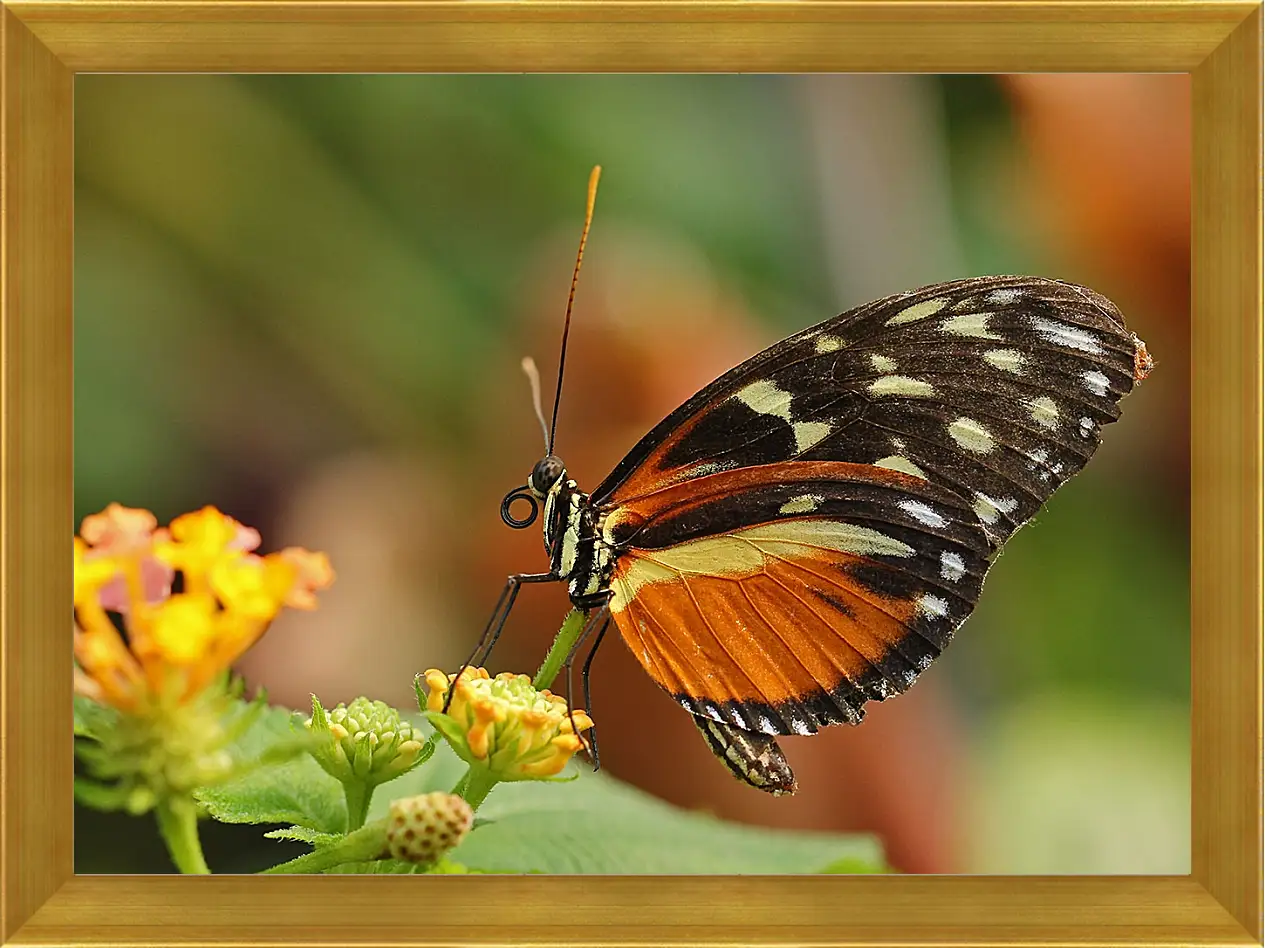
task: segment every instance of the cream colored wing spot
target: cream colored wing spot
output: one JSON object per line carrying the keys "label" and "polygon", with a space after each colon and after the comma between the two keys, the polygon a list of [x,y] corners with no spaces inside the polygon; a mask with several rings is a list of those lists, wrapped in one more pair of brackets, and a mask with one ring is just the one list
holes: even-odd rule
{"label": "cream colored wing spot", "polygon": [[907,474],[925,480],[929,480],[927,474],[909,459],[901,455],[891,455],[874,461],[875,466]]}
{"label": "cream colored wing spot", "polygon": [[940,327],[943,332],[958,336],[980,338],[990,340],[1000,340],[1004,338],[989,331],[988,321],[992,314],[980,312],[963,314],[947,318],[942,322]]}
{"label": "cream colored wing spot", "polygon": [[1036,424],[1049,430],[1053,430],[1058,427],[1060,414],[1057,404],[1049,396],[1042,396],[1031,400],[1028,404],[1031,416]]}
{"label": "cream colored wing spot", "polygon": [[919,320],[936,314],[948,304],[949,300],[945,298],[936,298],[912,305],[902,310],[885,322],[887,327],[901,325]]}
{"label": "cream colored wing spot", "polygon": [[951,422],[947,427],[947,431],[951,438],[962,448],[973,453],[984,455],[991,453],[994,448],[994,440],[992,434],[978,422],[966,417],[961,417]]}
{"label": "cream colored wing spot", "polygon": [[1011,349],[995,349],[986,351],[983,355],[984,360],[990,365],[1000,370],[1009,372],[1016,375],[1022,375],[1025,367],[1025,358],[1021,352]]}
{"label": "cream colored wing spot", "polygon": [[798,453],[803,453],[829,435],[833,426],[825,422],[794,422],[791,413],[792,395],[769,380],[760,380],[747,385],[733,396],[757,413],[779,418],[791,426]]}
{"label": "cream colored wing spot", "polygon": [[904,376],[889,375],[880,378],[871,383],[867,388],[869,394],[877,396],[934,397],[935,393],[933,386],[922,380]]}
{"label": "cream colored wing spot", "polygon": [[893,359],[887,356],[879,354],[871,354],[870,361],[874,370],[885,374],[893,372],[897,369],[897,362]]}
{"label": "cream colored wing spot", "polygon": [[791,423],[792,419],[790,407],[792,395],[769,380],[761,380],[748,384],[733,396],[759,414],[769,415]]}
{"label": "cream colored wing spot", "polygon": [[824,334],[817,337],[814,343],[815,352],[823,354],[840,350],[843,346],[843,341],[840,337],[828,334]]}
{"label": "cream colored wing spot", "polygon": [[830,434],[832,430],[832,425],[824,422],[798,422],[792,424],[792,430],[796,443],[797,452],[801,454],[818,443]]}
{"label": "cream colored wing spot", "polygon": [[810,513],[816,510],[825,498],[821,495],[803,494],[790,499],[779,508],[779,512],[783,514],[789,514]]}

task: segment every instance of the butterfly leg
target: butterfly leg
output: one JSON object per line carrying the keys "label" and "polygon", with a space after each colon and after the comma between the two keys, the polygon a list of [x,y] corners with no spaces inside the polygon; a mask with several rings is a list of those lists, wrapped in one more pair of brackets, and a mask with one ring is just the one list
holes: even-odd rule
{"label": "butterfly leg", "polygon": [[[580,649],[596,629],[597,634],[591,649],[595,651],[611,620],[609,609],[606,604],[609,597],[605,596],[597,612],[586,615],[585,625],[581,633],[568,652],[563,664],[565,670],[566,698],[574,734],[579,733],[575,728],[572,679],[572,672],[574,660]],[[594,763],[594,771],[598,770],[598,756],[596,740],[595,725],[590,728],[588,737],[584,739]],[[592,655],[592,650],[582,670],[582,680],[585,696],[586,713],[592,721],[591,709],[588,692],[588,668]]]}
{"label": "butterfly leg", "polygon": [[[474,650],[458,670],[457,679],[471,665],[482,664],[486,661],[497,641],[505,625],[521,585],[525,583],[540,583],[560,580],[560,577],[550,573],[540,574],[517,574],[509,576],[505,586]],[[446,713],[455,689],[450,688],[442,711]]]}
{"label": "butterfly leg", "polygon": [[[604,636],[612,621],[609,610],[605,610],[605,618],[594,640],[587,657],[582,667],[581,675],[582,687],[586,712],[591,720],[593,720],[589,679],[590,675],[591,665]],[[594,772],[600,769],[600,763],[596,731],[596,723],[590,730],[591,753]]]}

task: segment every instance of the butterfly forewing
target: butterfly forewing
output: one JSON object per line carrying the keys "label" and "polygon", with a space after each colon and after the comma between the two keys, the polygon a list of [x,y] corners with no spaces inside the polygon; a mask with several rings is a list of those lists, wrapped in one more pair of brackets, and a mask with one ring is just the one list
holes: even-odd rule
{"label": "butterfly forewing", "polygon": [[1119,417],[1118,401],[1133,388],[1140,348],[1112,303],[1084,287],[1031,277],[986,277],[930,287],[871,303],[795,335],[748,360],[697,394],[645,437],[592,496],[597,504],[611,505],[716,472],[791,460],[829,460],[872,465],[905,473],[952,490],[968,502],[996,548],[1033,514],[1055,489],[1082,468],[1099,443],[1101,427]]}

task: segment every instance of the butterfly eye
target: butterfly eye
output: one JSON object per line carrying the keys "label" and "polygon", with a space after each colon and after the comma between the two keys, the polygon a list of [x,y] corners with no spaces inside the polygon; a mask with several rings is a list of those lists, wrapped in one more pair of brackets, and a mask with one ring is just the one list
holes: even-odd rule
{"label": "butterfly eye", "polygon": [[547,494],[549,490],[565,473],[565,467],[561,459],[553,455],[548,455],[536,464],[529,479],[531,488],[539,497]]}
{"label": "butterfly eye", "polygon": [[[526,487],[519,487],[509,492],[503,500],[501,507],[501,516],[504,523],[514,529],[523,529],[534,523],[539,513],[539,504],[531,490]],[[512,512],[512,506],[516,500],[523,500],[529,504],[529,511],[526,517],[520,519],[515,517]]]}

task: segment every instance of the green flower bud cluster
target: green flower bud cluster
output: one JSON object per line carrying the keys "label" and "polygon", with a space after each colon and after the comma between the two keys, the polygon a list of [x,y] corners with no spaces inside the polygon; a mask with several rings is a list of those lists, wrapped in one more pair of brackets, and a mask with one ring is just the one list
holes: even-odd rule
{"label": "green flower bud cluster", "polygon": [[398,711],[383,702],[359,696],[348,705],[341,704],[327,712],[313,694],[312,715],[304,724],[319,739],[311,752],[323,769],[344,784],[357,782],[372,786],[386,782],[402,775],[425,760],[423,753],[425,746],[411,725],[401,719]]}

